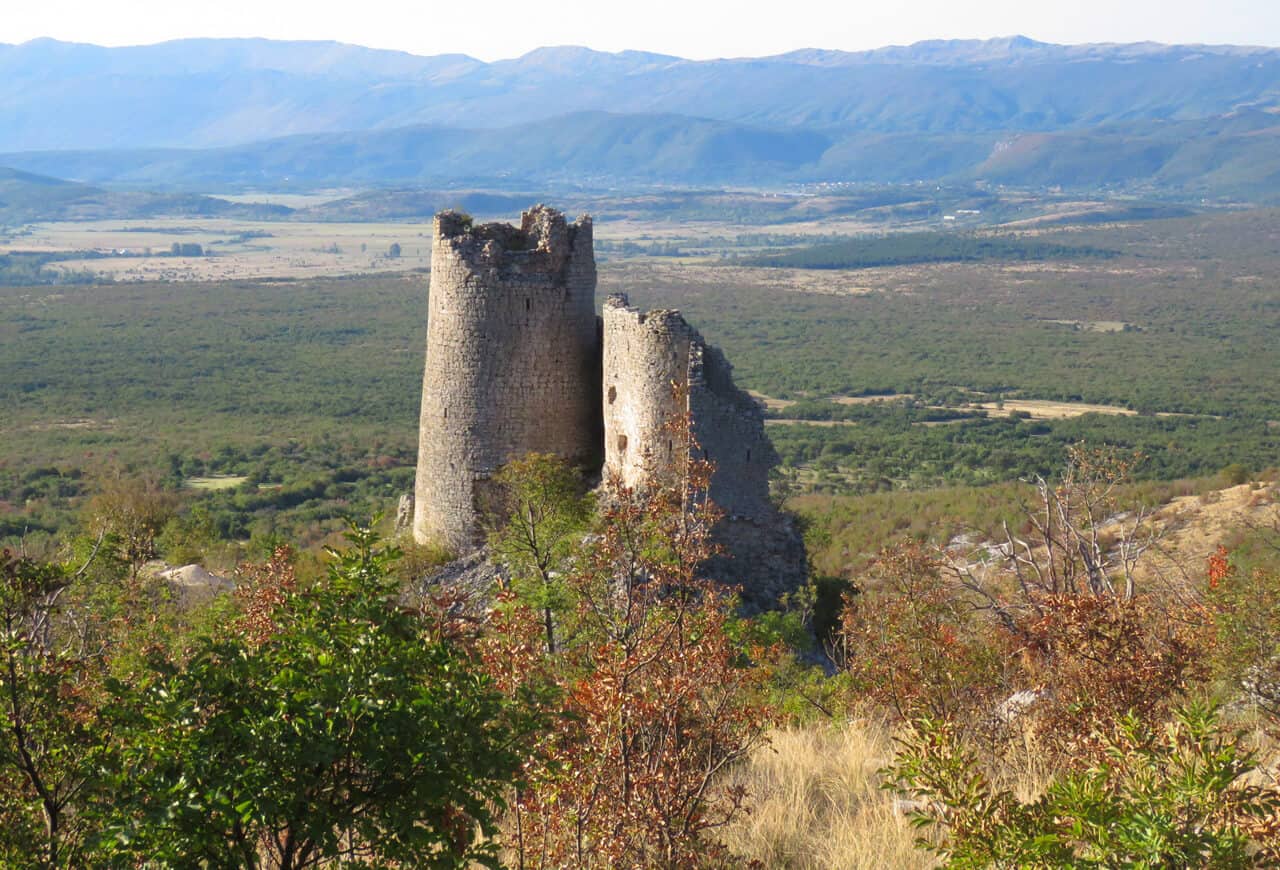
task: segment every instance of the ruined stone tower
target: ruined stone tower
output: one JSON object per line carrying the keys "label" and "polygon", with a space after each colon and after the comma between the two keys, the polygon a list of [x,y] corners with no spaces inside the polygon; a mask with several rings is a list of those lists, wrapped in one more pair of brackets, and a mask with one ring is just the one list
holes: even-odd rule
{"label": "ruined stone tower", "polygon": [[755,516],[771,510],[768,494],[768,474],[778,458],[764,432],[763,417],[758,403],[732,383],[730,365],[719,350],[706,344],[701,335],[675,310],[637,311],[621,293],[607,299],[603,316],[603,405],[606,475],[616,475],[626,486],[643,488],[679,465],[667,424],[676,416],[688,413],[702,456],[715,465],[711,486],[713,499],[728,515]]}
{"label": "ruined stone tower", "polygon": [[592,477],[603,468],[604,476],[641,490],[666,480],[685,465],[668,427],[676,416],[688,413],[699,451],[714,465],[708,496],[725,512],[712,534],[724,551],[703,568],[709,576],[739,585],[749,606],[767,607],[804,580],[806,563],[802,539],[791,519],[779,513],[769,500],[768,473],[778,458],[765,434],[761,407],[733,383],[729,362],[674,310],[639,312],[621,295],[609,297],[600,320],[593,311],[596,276],[589,218],[568,225],[561,213],[539,205],[524,214],[519,228],[499,223],[474,226],[462,215],[447,211],[436,217],[413,526],[414,539],[469,554],[479,546],[489,478],[506,462],[533,452],[556,454],[585,468]]}
{"label": "ruined stone tower", "polygon": [[797,529],[769,500],[768,474],[779,459],[764,430],[763,412],[757,402],[732,383],[732,368],[721,351],[711,345],[675,310],[638,311],[623,294],[609,296],[603,308],[602,398],[605,450],[605,477],[638,489],[658,484],[682,464],[668,424],[675,416],[687,413],[701,457],[714,465],[708,495],[724,513],[713,534],[724,553],[706,567],[710,575],[742,586],[745,601],[765,607],[781,593],[803,582],[806,566],[803,544]]}
{"label": "ruined stone tower", "polygon": [[594,300],[596,280],[591,223],[587,217],[569,225],[560,212],[540,205],[523,214],[520,228],[501,223],[473,226],[467,217],[448,211],[435,218],[413,531],[416,541],[441,543],[463,553],[478,544],[479,521],[486,480],[506,461],[533,451],[558,454],[574,463],[599,466],[600,418],[599,397],[600,351]]}
{"label": "ruined stone tower", "polygon": [[603,312],[603,356],[602,399],[605,445],[604,477],[638,490],[663,481],[667,473],[675,467],[674,441],[667,430],[669,422],[689,409],[680,394],[688,384],[690,354],[696,334],[676,311],[658,310],[643,313],[629,306],[627,296],[618,293],[607,298]]}

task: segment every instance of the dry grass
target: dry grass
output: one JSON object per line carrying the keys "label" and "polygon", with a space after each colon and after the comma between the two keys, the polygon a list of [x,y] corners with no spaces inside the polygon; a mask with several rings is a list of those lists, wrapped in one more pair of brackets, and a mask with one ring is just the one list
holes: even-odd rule
{"label": "dry grass", "polygon": [[769,396],[760,392],[752,390],[746,391],[768,410],[783,410],[796,404],[796,400],[778,398]]}
{"label": "dry grass", "polygon": [[1154,519],[1161,532],[1160,544],[1138,566],[1139,579],[1148,583],[1159,579],[1176,585],[1201,572],[1209,557],[1219,545],[1229,541],[1233,534],[1243,529],[1266,529],[1280,527],[1280,489],[1257,481],[1199,495],[1176,497],[1157,512]]}
{"label": "dry grass", "polygon": [[1024,399],[1007,399],[1002,402],[984,402],[976,406],[991,412],[1010,414],[1025,412],[1033,419],[1061,419],[1075,417],[1090,413],[1125,416],[1136,416],[1137,412],[1123,407],[1079,402],[1066,402]]}
{"label": "dry grass", "polygon": [[858,421],[836,420],[813,420],[794,418],[769,418],[764,421],[766,426],[793,425],[800,425],[826,428],[854,426],[859,425]]}
{"label": "dry grass", "polygon": [[1108,333],[1122,332],[1133,326],[1125,321],[1107,320],[1078,320],[1047,318],[1043,322],[1069,326],[1086,331]]}
{"label": "dry grass", "polygon": [[853,405],[874,404],[884,402],[891,402],[914,399],[914,394],[908,393],[900,393],[896,394],[869,395],[857,396],[834,396],[830,398],[831,402],[841,405]]}
{"label": "dry grass", "polygon": [[752,813],[740,817],[722,834],[734,853],[772,868],[918,868],[935,866],[928,854],[913,847],[916,834],[908,819],[895,809],[893,795],[881,790],[878,772],[891,758],[893,747],[890,729],[877,721],[858,719],[841,726],[815,726],[775,731],[771,744],[757,751],[735,776],[751,793]]}
{"label": "dry grass", "polygon": [[234,488],[240,485],[249,478],[244,476],[224,475],[212,475],[214,476],[189,478],[184,482],[188,488],[202,490],[214,491]]}
{"label": "dry grass", "polygon": [[[294,278],[429,269],[431,246],[431,223],[258,221],[210,218],[120,220],[32,224],[30,232],[0,246],[0,254],[11,250],[41,252],[93,251],[106,255],[101,258],[65,261],[49,265],[50,269],[68,271],[88,270],[118,280],[212,281],[281,277]],[[163,253],[176,241],[202,244],[207,257],[138,256],[143,252]],[[392,242],[401,245],[401,257],[393,259],[386,256]]]}
{"label": "dry grass", "polygon": [[[781,729],[771,734],[771,741],[734,772],[734,781],[748,788],[751,813],[740,816],[721,834],[732,851],[745,860],[759,861],[763,867],[793,870],[890,870],[937,867],[934,856],[914,844],[922,832],[914,828],[893,794],[882,789],[879,771],[891,762],[894,750],[894,729],[880,719],[858,717],[841,724],[819,724]],[[1055,774],[1048,756],[1027,732],[1002,748],[997,762],[986,771],[997,787],[1010,790],[1021,801],[1031,801],[1042,795]]]}

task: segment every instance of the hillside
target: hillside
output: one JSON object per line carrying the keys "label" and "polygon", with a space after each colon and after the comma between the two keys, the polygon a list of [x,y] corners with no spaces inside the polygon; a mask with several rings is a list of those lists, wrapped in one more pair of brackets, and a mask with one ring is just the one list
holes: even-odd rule
{"label": "hillside", "polygon": [[282,206],[232,203],[226,200],[191,194],[171,194],[134,191],[109,191],[88,185],[12,169],[0,165],[0,225],[22,223],[37,220],[92,220],[104,218],[135,218],[161,216],[189,216],[264,219],[286,216],[291,210]]}
{"label": "hillside", "polygon": [[1280,114],[1252,112],[1181,122],[1147,121],[1049,133],[899,134],[821,132],[802,128],[773,129],[677,115],[628,115],[588,112],[494,130],[420,126],[390,130],[293,136],[225,148],[54,151],[0,154],[0,165],[96,184],[181,190],[428,186],[449,190],[470,185],[515,190],[529,185],[606,188],[660,184],[777,186],[795,183],[835,181],[863,184],[907,184],[925,180],[1091,191],[1108,190],[1193,199],[1208,197],[1268,204],[1280,201]]}
{"label": "hillside", "polygon": [[266,185],[276,187],[319,185],[382,185],[390,183],[464,183],[469,180],[536,179],[546,181],[582,179],[590,176],[633,179],[695,181],[786,175],[817,162],[830,143],[826,136],[801,130],[771,130],[718,121],[669,115],[622,115],[591,112],[495,130],[419,126],[383,131],[303,135],[232,147],[198,150],[156,149],[27,153],[0,156],[0,163],[95,183],[173,185],[193,190],[218,185]]}

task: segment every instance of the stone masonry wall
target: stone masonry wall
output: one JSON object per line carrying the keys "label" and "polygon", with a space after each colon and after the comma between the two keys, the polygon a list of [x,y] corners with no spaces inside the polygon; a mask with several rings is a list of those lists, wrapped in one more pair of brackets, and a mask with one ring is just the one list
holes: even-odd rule
{"label": "stone masonry wall", "polygon": [[614,478],[627,487],[641,488],[662,478],[675,465],[672,440],[666,429],[670,420],[687,410],[687,402],[678,403],[674,387],[687,387],[691,348],[700,338],[676,311],[658,310],[643,313],[629,306],[624,294],[608,297],[603,310],[603,357],[602,400],[605,446],[604,479]]}
{"label": "stone masonry wall", "polygon": [[689,381],[689,408],[695,437],[702,451],[702,458],[715,464],[711,485],[711,497],[730,517],[757,518],[771,517],[775,511],[769,496],[769,472],[780,459],[765,433],[763,411],[756,401],[732,382],[732,367],[719,349],[698,341],[691,347]]}
{"label": "stone masonry wall", "polygon": [[640,488],[660,482],[679,467],[666,426],[675,414],[688,412],[702,456],[714,464],[709,496],[726,513],[713,533],[724,552],[705,567],[710,576],[741,586],[748,606],[766,607],[804,581],[807,564],[802,538],[791,519],[781,514],[769,500],[768,473],[779,459],[765,433],[762,410],[752,398],[733,384],[730,363],[674,310],[642,312],[629,306],[626,295],[611,295],[604,305],[602,394],[605,438],[605,478],[615,477],[624,485]]}
{"label": "stone masonry wall", "polygon": [[538,206],[523,214],[520,228],[500,223],[474,226],[461,215],[445,211],[435,221],[413,531],[416,541],[441,543],[462,553],[479,544],[481,504],[485,482],[504,462],[533,451],[557,454],[575,463],[597,468],[600,460],[599,339],[594,304],[596,276],[590,219],[569,223],[554,209]]}

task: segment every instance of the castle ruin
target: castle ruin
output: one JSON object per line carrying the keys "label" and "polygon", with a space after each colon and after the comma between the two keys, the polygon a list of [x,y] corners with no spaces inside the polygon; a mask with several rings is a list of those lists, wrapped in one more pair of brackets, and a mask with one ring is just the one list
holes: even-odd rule
{"label": "castle ruin", "polygon": [[439,542],[460,553],[477,546],[483,483],[505,462],[532,452],[553,453],[582,466],[598,461],[600,432],[598,398],[600,344],[594,302],[596,279],[590,219],[567,224],[562,214],[551,209],[536,208],[524,214],[520,228],[498,223],[475,226],[458,214],[446,211],[435,218],[413,531],[415,540]]}
{"label": "castle ruin", "polygon": [[598,319],[594,305],[596,279],[590,218],[568,223],[559,211],[539,205],[523,214],[520,228],[501,223],[474,225],[461,215],[446,211],[435,218],[427,341],[413,527],[416,541],[442,543],[463,554],[482,544],[481,514],[487,480],[506,462],[534,451],[559,455],[574,464],[641,490],[680,466],[667,424],[677,414],[688,413],[700,451],[714,466],[709,496],[725,512],[714,533],[725,553],[706,567],[711,576],[743,585],[746,600],[762,606],[804,579],[805,555],[796,526],[769,501],[768,472],[778,459],[765,433],[759,404],[733,384],[729,362],[674,310],[637,311],[622,294],[609,297]]}
{"label": "castle ruin", "polygon": [[779,460],[765,433],[758,403],[732,383],[730,365],[719,350],[707,344],[676,310],[637,311],[622,293],[607,298],[603,314],[603,357],[605,472],[615,474],[624,485],[641,489],[678,464],[667,421],[688,412],[701,457],[715,465],[711,481],[711,499],[730,517],[764,517],[773,510],[768,493],[768,472]]}

